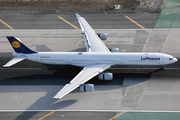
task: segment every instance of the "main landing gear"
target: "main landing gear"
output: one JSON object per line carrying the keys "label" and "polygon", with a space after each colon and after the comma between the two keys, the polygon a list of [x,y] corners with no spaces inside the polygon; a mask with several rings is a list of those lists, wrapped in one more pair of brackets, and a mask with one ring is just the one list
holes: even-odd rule
{"label": "main landing gear", "polygon": [[164,70],[165,68],[165,66],[163,66],[159,69]]}

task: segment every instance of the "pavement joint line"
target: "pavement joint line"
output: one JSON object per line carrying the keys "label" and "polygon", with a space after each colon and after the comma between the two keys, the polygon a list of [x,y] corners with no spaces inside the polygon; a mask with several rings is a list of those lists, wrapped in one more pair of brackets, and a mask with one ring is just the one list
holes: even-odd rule
{"label": "pavement joint line", "polygon": [[[141,69],[139,70],[143,69],[141,70],[148,69],[157,69],[157,70],[161,68],[108,68],[110,69],[114,70],[113,69],[115,70],[118,69],[116,70],[121,69]],[[172,70],[179,70],[179,68],[165,68],[163,69]]]}
{"label": "pavement joint line", "polygon": [[112,120],[125,113],[126,112],[122,112],[117,115],[109,119],[110,120]]}
{"label": "pavement joint line", "polygon": [[[0,70],[42,70],[42,68],[0,68]],[[154,69],[152,70],[157,69],[157,70],[161,68],[109,68],[109,70],[120,70],[118,69],[122,70],[131,69],[129,70],[134,69],[138,69],[142,70],[146,69],[150,70],[148,69]],[[163,69],[172,70],[179,70],[180,68],[165,68]]]}
{"label": "pavement joint line", "polygon": [[2,20],[0,18],[0,22],[4,24],[6,26],[11,29],[14,29]]}
{"label": "pavement joint line", "polygon": [[136,73],[147,74],[151,73],[152,74],[165,75],[175,75],[179,76],[180,74],[168,73],[157,73],[145,72],[112,72],[115,73],[133,73],[131,74]]}
{"label": "pavement joint line", "polygon": [[[23,70],[10,70],[13,71],[22,71],[26,72],[33,71],[42,71],[46,72],[50,70],[25,70],[21,69]],[[1,71],[9,71],[7,69],[5,70],[0,70]]]}
{"label": "pavement joint line", "polygon": [[158,110],[54,110],[50,109],[52,110],[0,110],[0,112],[53,112],[51,111],[60,112],[83,112],[81,111],[88,112],[157,112],[158,113],[160,112],[169,113],[167,112],[171,113],[175,113],[173,112],[180,113],[180,111],[170,110],[172,111]]}
{"label": "pavement joint line", "polygon": [[0,70],[25,70],[23,69],[28,70],[35,70],[33,69],[38,70],[36,69],[40,70],[43,68],[0,68]]}
{"label": "pavement joint line", "polygon": [[57,111],[53,111],[40,118],[37,120],[41,120],[47,117]]}
{"label": "pavement joint line", "polygon": [[138,24],[138,23],[129,17],[127,16],[125,16],[125,17],[138,26],[143,29],[145,29],[142,25]]}
{"label": "pavement joint line", "polygon": [[60,16],[57,17],[59,18],[68,24],[76,29],[80,29],[79,28],[69,22]]}

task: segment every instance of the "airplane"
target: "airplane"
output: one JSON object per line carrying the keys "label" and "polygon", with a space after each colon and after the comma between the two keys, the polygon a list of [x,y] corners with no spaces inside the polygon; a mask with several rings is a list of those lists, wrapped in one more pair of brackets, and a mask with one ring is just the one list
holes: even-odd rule
{"label": "airplane", "polygon": [[81,67],[83,68],[79,73],[54,96],[54,98],[58,98],[60,99],[75,89],[79,87],[81,92],[82,91],[94,91],[94,85],[92,84],[83,84],[88,81],[92,78],[96,76],[99,77],[100,80],[104,80],[109,81],[113,79],[113,74],[111,73],[104,73],[102,72],[106,70],[112,66],[123,65],[127,65],[150,66],[163,66],[174,63],[178,61],[176,58],[171,55],[166,54],[162,53],[138,53],[134,52],[124,53],[119,52],[117,48],[108,49],[105,45],[102,40],[107,40],[107,34],[105,33],[95,33],[95,32],[83,17],[76,13],[76,16],[81,28],[82,32],[82,37],[84,40],[85,45],[86,49],[86,52],[36,52],[30,49],[23,44],[20,39],[12,36],[7,36],[7,38],[12,46],[16,53],[11,53],[13,54],[11,55],[16,56],[12,59],[7,63],[2,67],[9,67],[25,59],[37,62],[46,64],[61,65],[71,65]]}

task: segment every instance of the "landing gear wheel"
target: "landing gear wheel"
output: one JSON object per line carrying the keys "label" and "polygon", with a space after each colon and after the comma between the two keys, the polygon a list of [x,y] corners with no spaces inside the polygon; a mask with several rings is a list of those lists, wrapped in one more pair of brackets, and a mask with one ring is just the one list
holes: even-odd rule
{"label": "landing gear wheel", "polygon": [[163,66],[159,69],[164,70],[164,66]]}

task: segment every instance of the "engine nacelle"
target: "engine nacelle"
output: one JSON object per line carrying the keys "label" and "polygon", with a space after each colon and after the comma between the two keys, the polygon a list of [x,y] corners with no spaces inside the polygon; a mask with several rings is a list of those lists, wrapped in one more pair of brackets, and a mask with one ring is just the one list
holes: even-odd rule
{"label": "engine nacelle", "polygon": [[79,85],[81,86],[79,87],[81,92],[94,91],[94,85],[92,84],[81,84],[83,85]]}
{"label": "engine nacelle", "polygon": [[108,34],[106,33],[97,33],[98,37],[102,40],[107,40],[108,38]]}
{"label": "engine nacelle", "polygon": [[100,75],[98,76],[100,80],[102,80],[109,81],[113,79],[113,74],[111,73],[100,73],[102,74],[98,74]]}
{"label": "engine nacelle", "polygon": [[112,52],[119,52],[119,48],[110,48],[108,49]]}

